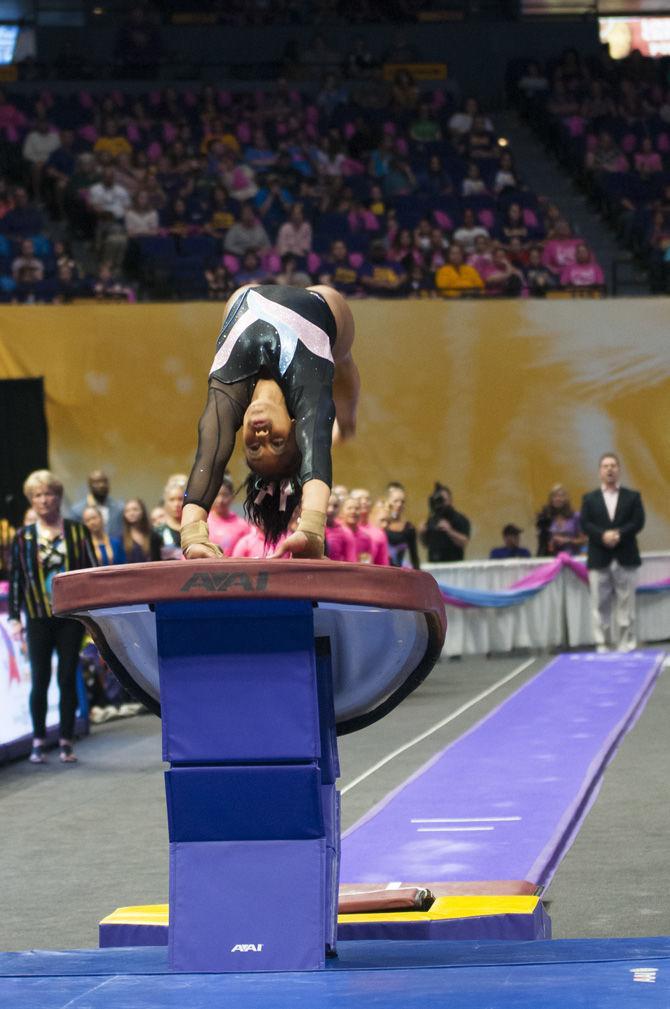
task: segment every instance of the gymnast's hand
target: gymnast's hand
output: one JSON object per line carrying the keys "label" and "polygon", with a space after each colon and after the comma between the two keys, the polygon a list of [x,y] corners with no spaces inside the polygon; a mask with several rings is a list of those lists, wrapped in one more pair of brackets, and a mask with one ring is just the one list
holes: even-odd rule
{"label": "gymnast's hand", "polygon": [[288,537],[284,542],[280,544],[271,556],[273,560],[289,554],[294,558],[313,559],[321,559],[324,555],[324,542],[322,538],[316,535],[297,530]]}
{"label": "gymnast's hand", "polygon": [[185,559],[191,560],[196,559],[204,559],[223,558],[223,554],[221,550],[217,545],[210,542],[204,543],[194,543],[184,549],[183,552]]}
{"label": "gymnast's hand", "polygon": [[[189,560],[196,559],[220,559],[224,557],[220,548],[210,541],[206,520],[197,520],[185,523],[182,519],[181,536],[181,544],[184,557]],[[196,506],[187,506],[192,508]]]}

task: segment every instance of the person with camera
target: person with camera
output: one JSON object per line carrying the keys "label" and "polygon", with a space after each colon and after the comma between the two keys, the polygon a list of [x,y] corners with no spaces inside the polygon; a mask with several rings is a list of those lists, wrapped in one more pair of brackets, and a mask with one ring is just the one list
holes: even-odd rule
{"label": "person with camera", "polygon": [[468,518],[453,507],[452,493],[448,487],[436,482],[433,491],[428,500],[429,514],[427,521],[420,528],[420,540],[427,549],[429,563],[449,563],[463,560],[465,550],[470,540],[471,524]]}

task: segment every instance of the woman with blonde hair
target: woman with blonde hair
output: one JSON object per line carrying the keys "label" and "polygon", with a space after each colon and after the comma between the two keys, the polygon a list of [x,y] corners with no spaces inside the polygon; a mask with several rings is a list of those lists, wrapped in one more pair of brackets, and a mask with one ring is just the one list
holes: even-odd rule
{"label": "woman with blonde hair", "polygon": [[536,526],[538,533],[538,556],[554,556],[561,552],[578,554],[588,539],[581,529],[579,512],[573,510],[566,488],[557,482],[550,490],[546,504],[537,515]]}
{"label": "woman with blonde hair", "polygon": [[[13,544],[10,577],[9,614],[11,632],[14,639],[26,643],[31,668],[32,682],[30,709],[33,726],[33,742],[30,762],[38,764],[45,763],[47,700],[54,650],[58,657],[57,677],[60,695],[59,709],[60,719],[59,744],[61,761],[68,764],[76,761],[72,746],[77,705],[76,672],[83,630],[77,620],[53,617],[51,606],[52,583],[55,575],[71,570],[96,566],[96,558],[89,532],[83,524],[61,517],[63,485],[49,470],[39,470],[30,474],[23,485],[24,493],[36,515],[36,521],[18,528]],[[25,628],[20,620],[25,613]]]}
{"label": "woman with blonde hair", "polygon": [[187,479],[185,474],[173,474],[168,479],[163,494],[163,505],[166,517],[164,523],[157,527],[156,531],[161,539],[161,558],[165,560],[178,559],[181,555],[181,523]]}
{"label": "woman with blonde hair", "polygon": [[386,499],[388,507],[388,521],[385,531],[388,542],[388,552],[390,565],[397,567],[411,567],[418,570],[420,566],[417,544],[417,532],[415,526],[407,520],[405,515],[406,497],[404,489],[399,484],[390,484]]}

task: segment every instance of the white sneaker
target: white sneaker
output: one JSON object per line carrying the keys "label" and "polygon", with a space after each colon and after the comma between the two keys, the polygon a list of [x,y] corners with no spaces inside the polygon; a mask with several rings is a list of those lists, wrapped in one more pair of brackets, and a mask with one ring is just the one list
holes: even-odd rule
{"label": "white sneaker", "polygon": [[607,645],[601,644],[596,647],[596,653],[599,654],[608,654],[610,650],[610,649]]}
{"label": "white sneaker", "polygon": [[621,644],[617,647],[617,651],[620,653],[626,654],[634,651],[638,648],[637,643],[629,642]]}
{"label": "white sneaker", "polygon": [[120,706],[118,713],[120,717],[131,717],[137,715],[143,706],[140,703],[130,702]]}

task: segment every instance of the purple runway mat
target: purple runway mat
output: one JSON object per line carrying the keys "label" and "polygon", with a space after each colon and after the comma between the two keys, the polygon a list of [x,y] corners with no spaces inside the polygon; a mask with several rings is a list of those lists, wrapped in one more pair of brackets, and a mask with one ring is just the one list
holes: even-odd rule
{"label": "purple runway mat", "polygon": [[434,758],[343,835],[341,880],[347,883],[410,880],[446,880],[525,879],[546,887],[595,797],[603,771],[621,739],[639,715],[661,669],[664,653],[640,650],[629,655],[582,653],[561,655],[488,716]]}

